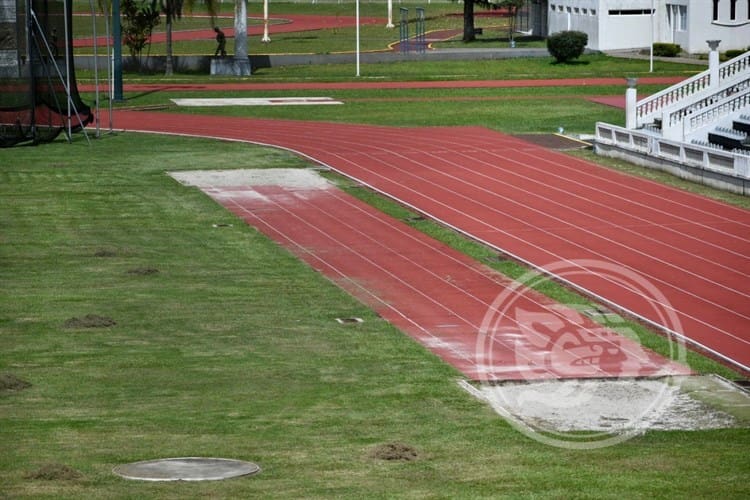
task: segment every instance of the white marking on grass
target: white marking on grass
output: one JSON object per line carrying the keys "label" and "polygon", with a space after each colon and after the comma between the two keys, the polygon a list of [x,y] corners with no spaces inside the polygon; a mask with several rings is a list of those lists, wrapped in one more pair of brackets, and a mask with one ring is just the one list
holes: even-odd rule
{"label": "white marking on grass", "polygon": [[229,106],[263,106],[286,105],[338,105],[344,103],[329,97],[266,97],[264,98],[175,98],[170,100],[175,104],[179,106],[190,107],[195,107],[202,106],[206,107]]}

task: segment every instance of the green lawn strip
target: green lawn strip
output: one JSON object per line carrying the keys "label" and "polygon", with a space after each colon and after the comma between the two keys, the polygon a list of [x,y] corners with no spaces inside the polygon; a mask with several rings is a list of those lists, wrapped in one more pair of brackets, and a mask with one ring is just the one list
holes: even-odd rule
{"label": "green lawn strip", "polygon": [[[10,498],[225,498],[436,497],[637,498],[747,496],[750,436],[746,430],[699,432],[652,432],[618,446],[585,452],[549,448],[522,436],[486,407],[455,387],[457,373],[289,254],[194,189],[183,187],[164,174],[168,170],[204,168],[302,167],[306,164],[286,153],[234,143],[128,133],[102,137],[87,147],[84,141],[0,150],[0,219],[2,244],[0,248],[0,370],[32,383],[25,391],[0,391],[0,485]],[[130,461],[173,456],[217,456],[257,461],[263,472],[251,478],[217,482],[165,484],[122,480],[110,472],[113,466]],[[389,462],[370,458],[374,445],[397,440],[418,450],[418,460]],[[64,464],[82,473],[80,478],[35,479],[30,475],[45,464]],[[106,328],[65,328],[66,320],[88,314],[111,317],[117,324]],[[333,320],[342,316],[362,316],[364,324],[341,326]]]}
{"label": "green lawn strip", "polygon": [[[659,61],[654,61],[654,72],[649,72],[648,61],[612,57],[602,54],[589,54],[570,64],[555,64],[553,57],[529,57],[525,58],[429,61],[402,61],[361,64],[360,77],[356,77],[355,64],[317,64],[256,68],[246,82],[300,82],[366,81],[370,80],[385,81],[506,80],[537,79],[550,79],[623,78],[627,77],[678,76],[687,78],[706,69],[706,65],[697,65]],[[236,77],[231,79],[193,73],[169,76],[158,74],[151,75],[126,72],[125,78],[128,83],[198,83],[232,81],[244,81]],[[77,74],[80,82],[87,82],[93,79],[93,71],[79,70]]]}
{"label": "green lawn strip", "polygon": [[[594,120],[620,124],[624,119],[623,110],[589,101],[587,96],[620,93],[620,87],[548,87],[543,88],[489,89],[422,89],[262,91],[207,91],[195,92],[166,89],[155,92],[126,92],[123,107],[153,106],[157,105],[168,106],[168,111],[192,114],[205,114],[254,118],[298,119],[300,110],[298,106],[238,106],[216,107],[178,107],[169,99],[180,98],[220,97],[224,98],[237,97],[327,96],[342,101],[345,105],[327,106],[305,106],[305,120],[399,126],[481,126],[514,133],[555,132],[561,126],[572,133],[592,133]],[[84,101],[93,101],[93,94],[85,94]]]}

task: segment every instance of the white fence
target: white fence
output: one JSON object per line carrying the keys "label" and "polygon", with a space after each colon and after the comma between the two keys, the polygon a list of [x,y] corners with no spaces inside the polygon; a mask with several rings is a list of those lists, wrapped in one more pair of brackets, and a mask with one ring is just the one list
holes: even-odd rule
{"label": "white fence", "polygon": [[[636,128],[651,123],[656,119],[661,119],[666,112],[680,113],[693,106],[696,102],[701,100],[700,94],[711,89],[718,89],[747,73],[750,69],[750,52],[746,52],[737,57],[720,65],[718,69],[718,82],[711,82],[711,69],[707,70],[690,78],[679,84],[652,95],[639,101],[636,106]],[[694,95],[696,99],[689,99]],[[675,111],[675,107],[682,108]]]}
{"label": "white fence", "polygon": [[[723,182],[711,182],[718,187],[733,186],[741,186],[741,189],[730,189],[745,194],[750,194],[745,191],[750,184],[750,151],[724,151],[706,144],[692,144],[669,140],[644,130],[632,130],[609,124],[598,122],[596,126],[595,143],[606,148],[599,148],[598,153],[603,154],[601,150],[615,148],[623,153],[615,156],[628,157],[638,156],[640,161],[635,162],[674,172],[684,167],[696,169],[715,174],[714,179],[724,178]],[[684,173],[679,176],[693,179],[703,176],[689,175]],[[668,163],[671,168],[664,168]]]}

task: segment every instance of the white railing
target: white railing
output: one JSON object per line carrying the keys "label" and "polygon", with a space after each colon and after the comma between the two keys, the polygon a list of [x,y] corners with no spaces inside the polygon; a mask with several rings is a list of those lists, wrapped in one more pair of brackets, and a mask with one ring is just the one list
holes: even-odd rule
{"label": "white railing", "polygon": [[737,178],[750,181],[750,156],[747,152],[718,150],[714,147],[702,144],[693,144],[670,140],[662,138],[655,134],[598,122],[596,126],[595,143],[613,146],[623,150],[629,151],[657,159],[661,159],[671,161],[677,164],[709,170],[724,175],[728,178]]}
{"label": "white railing", "polygon": [[671,112],[667,112],[662,119],[662,134],[665,138],[675,140],[689,140],[690,134],[723,118],[747,108],[750,104],[750,74],[746,79],[700,99],[688,105]]}
{"label": "white railing", "polygon": [[737,75],[742,73],[750,69],[750,51],[749,51],[719,66],[719,77],[720,83],[733,79]]}
{"label": "white railing", "polygon": [[640,127],[661,118],[663,114],[671,108],[682,103],[689,107],[692,103],[684,101],[711,88],[719,88],[724,84],[731,81],[743,73],[750,71],[750,51],[719,65],[719,81],[712,84],[710,76],[711,70],[707,70],[671,87],[643,99],[636,104],[636,127]]}

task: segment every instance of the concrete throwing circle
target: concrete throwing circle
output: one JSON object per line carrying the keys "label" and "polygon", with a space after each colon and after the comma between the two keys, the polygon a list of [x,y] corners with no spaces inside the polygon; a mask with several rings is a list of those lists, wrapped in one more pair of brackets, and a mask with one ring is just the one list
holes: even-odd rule
{"label": "concrete throwing circle", "polygon": [[127,479],[150,481],[198,481],[219,480],[254,474],[260,471],[260,467],[255,463],[232,459],[191,457],[148,460],[120,465],[113,469],[114,473]]}

